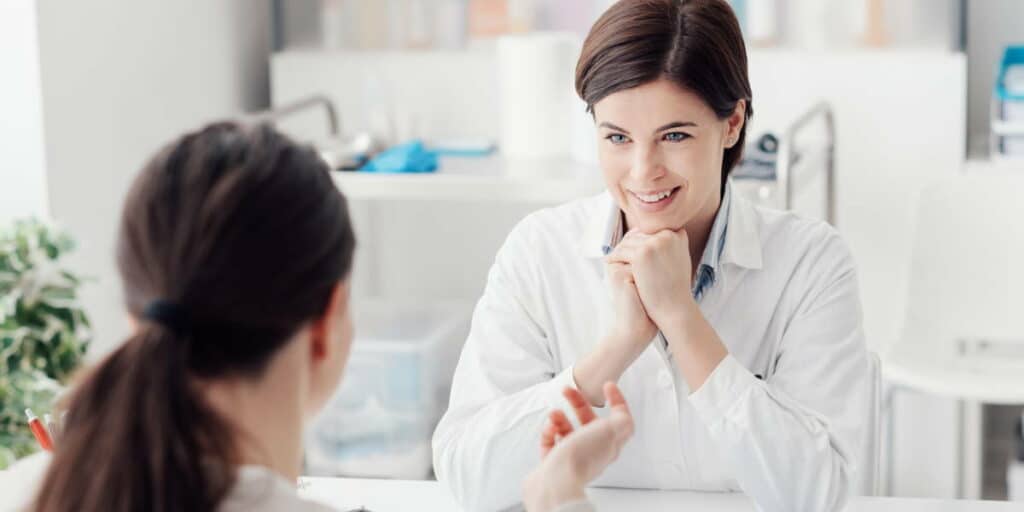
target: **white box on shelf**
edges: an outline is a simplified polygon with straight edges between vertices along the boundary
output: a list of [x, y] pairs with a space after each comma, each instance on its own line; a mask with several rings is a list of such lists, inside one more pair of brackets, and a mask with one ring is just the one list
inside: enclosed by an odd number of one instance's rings
[[993, 86], [991, 117], [992, 134], [990, 145], [993, 154], [1013, 158], [1024, 156], [1024, 46], [1011, 46], [1005, 48], [999, 67], [999, 71]]
[[990, 145], [993, 158], [1024, 159], [1024, 117], [1018, 120], [1009, 120], [993, 119], [991, 123]]
[[1024, 157], [1024, 135], [1008, 135], [1000, 137], [1000, 151], [1003, 156], [1020, 158]]
[[433, 429], [446, 408], [452, 373], [467, 332], [471, 307], [464, 302], [454, 301], [429, 304], [405, 304], [374, 300], [353, 307], [356, 336], [341, 385], [306, 434], [306, 470], [311, 475], [420, 479], [429, 477], [432, 469], [430, 441]]
[[1005, 101], [1001, 103], [1001, 119], [1005, 121], [1024, 121], [1024, 101]]

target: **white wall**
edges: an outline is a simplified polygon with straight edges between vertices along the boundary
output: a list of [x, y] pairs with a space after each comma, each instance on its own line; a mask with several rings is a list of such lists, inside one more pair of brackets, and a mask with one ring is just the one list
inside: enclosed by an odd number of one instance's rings
[[268, 104], [267, 58], [270, 45], [270, 3], [265, 0], [94, 0], [88, 1], [40, 0], [38, 8], [49, 198], [53, 216], [67, 225], [80, 244], [72, 264], [97, 280], [84, 291], [84, 298], [97, 335], [94, 356], [117, 343], [127, 331], [113, 259], [113, 247], [122, 198], [133, 176], [152, 152], [182, 131], [198, 127], [202, 123]]
[[5, 0], [0, 3], [0, 68], [3, 78], [0, 82], [0, 172], [0, 226], [4, 226], [12, 219], [31, 215], [45, 217], [47, 213], [46, 194], [45, 155], [43, 140], [43, 120], [35, 0]]

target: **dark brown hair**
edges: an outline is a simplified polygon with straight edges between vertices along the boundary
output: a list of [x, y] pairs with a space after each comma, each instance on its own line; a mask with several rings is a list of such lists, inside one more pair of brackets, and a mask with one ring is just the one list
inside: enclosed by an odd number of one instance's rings
[[[751, 90], [748, 79], [746, 50], [738, 22], [729, 5], [723, 0], [619, 0], [599, 18], [586, 38], [576, 70], [576, 91], [591, 113], [594, 104], [611, 94], [665, 78], [701, 97], [720, 119], [726, 119], [732, 114], [739, 100], [746, 100], [746, 119], [752, 115]], [[739, 162], [743, 150], [747, 123], [744, 124], [736, 144], [724, 152], [722, 168], [722, 191], [730, 170]]]
[[49, 512], [214, 511], [234, 484], [237, 453], [232, 425], [210, 408], [196, 389], [197, 380], [229, 376], [258, 377], [271, 358], [297, 330], [326, 311], [333, 290], [350, 272], [355, 242], [344, 199], [332, 182], [325, 164], [311, 148], [296, 145], [269, 127], [218, 123], [182, 137], [157, 154], [134, 181], [122, 213], [117, 256], [128, 311], [140, 321], [136, 333], [83, 378], [70, 395], [65, 429], [35, 502], [36, 510]]

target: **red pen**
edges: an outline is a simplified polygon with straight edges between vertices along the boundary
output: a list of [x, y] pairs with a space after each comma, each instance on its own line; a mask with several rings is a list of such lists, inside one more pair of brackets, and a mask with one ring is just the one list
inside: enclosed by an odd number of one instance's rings
[[30, 409], [26, 409], [26, 414], [28, 418], [29, 427], [41, 448], [47, 451], [53, 451], [53, 445], [49, 434], [47, 431], [45, 426], [39, 418], [34, 415]]

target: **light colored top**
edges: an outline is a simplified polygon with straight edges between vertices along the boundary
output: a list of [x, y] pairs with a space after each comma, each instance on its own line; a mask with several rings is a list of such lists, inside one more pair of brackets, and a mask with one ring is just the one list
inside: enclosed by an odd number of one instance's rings
[[567, 503], [558, 507], [554, 512], [596, 512], [597, 510], [591, 501], [578, 501], [577, 502]]
[[[431, 511], [455, 512], [461, 510], [446, 487], [433, 481], [406, 481], [396, 480], [302, 477], [299, 492], [301, 497], [331, 504], [342, 511], [363, 507], [374, 512]], [[755, 512], [756, 508], [748, 497], [737, 493], [726, 493], [683, 491], [666, 491], [593, 488], [586, 491], [594, 509], [600, 512], [639, 511], [648, 512], [675, 512], [690, 511], [713, 512]], [[1020, 503], [896, 498], [878, 498], [852, 497], [844, 512], [1020, 512]]]
[[243, 466], [238, 469], [238, 478], [232, 491], [220, 505], [219, 512], [270, 512], [274, 511], [317, 512], [333, 512], [335, 509], [322, 504], [300, 498], [295, 483], [265, 467], [257, 466]]
[[[713, 282], [702, 291], [697, 303], [730, 352], [698, 390], [689, 389], [660, 335], [624, 374], [619, 383], [635, 417], [635, 436], [594, 485], [612, 487], [746, 492], [764, 511], [827, 511], [840, 509], [858, 481], [857, 460], [867, 434], [868, 363], [855, 270], [850, 251], [832, 226], [791, 213], [758, 207], [731, 191], [731, 205], [718, 211], [728, 222]], [[593, 350], [608, 331], [614, 309], [605, 279], [604, 248], [611, 243], [608, 226], [618, 207], [607, 193], [531, 214], [513, 229], [499, 252], [474, 315], [472, 327], [455, 374], [449, 408], [433, 437], [435, 472], [467, 510], [498, 510], [520, 501], [522, 480], [539, 462], [538, 436], [551, 407], [569, 408], [560, 394], [563, 387], [573, 386], [572, 364]]]
[[[267, 468], [259, 466], [240, 466], [235, 486], [219, 507], [219, 512], [269, 512], [273, 511], [318, 512], [331, 512], [335, 510], [322, 504], [300, 498], [295, 484]], [[40, 453], [19, 461], [14, 467], [0, 473], [0, 511], [19, 510], [28, 510], [44, 474], [50, 459], [48, 454]]]

